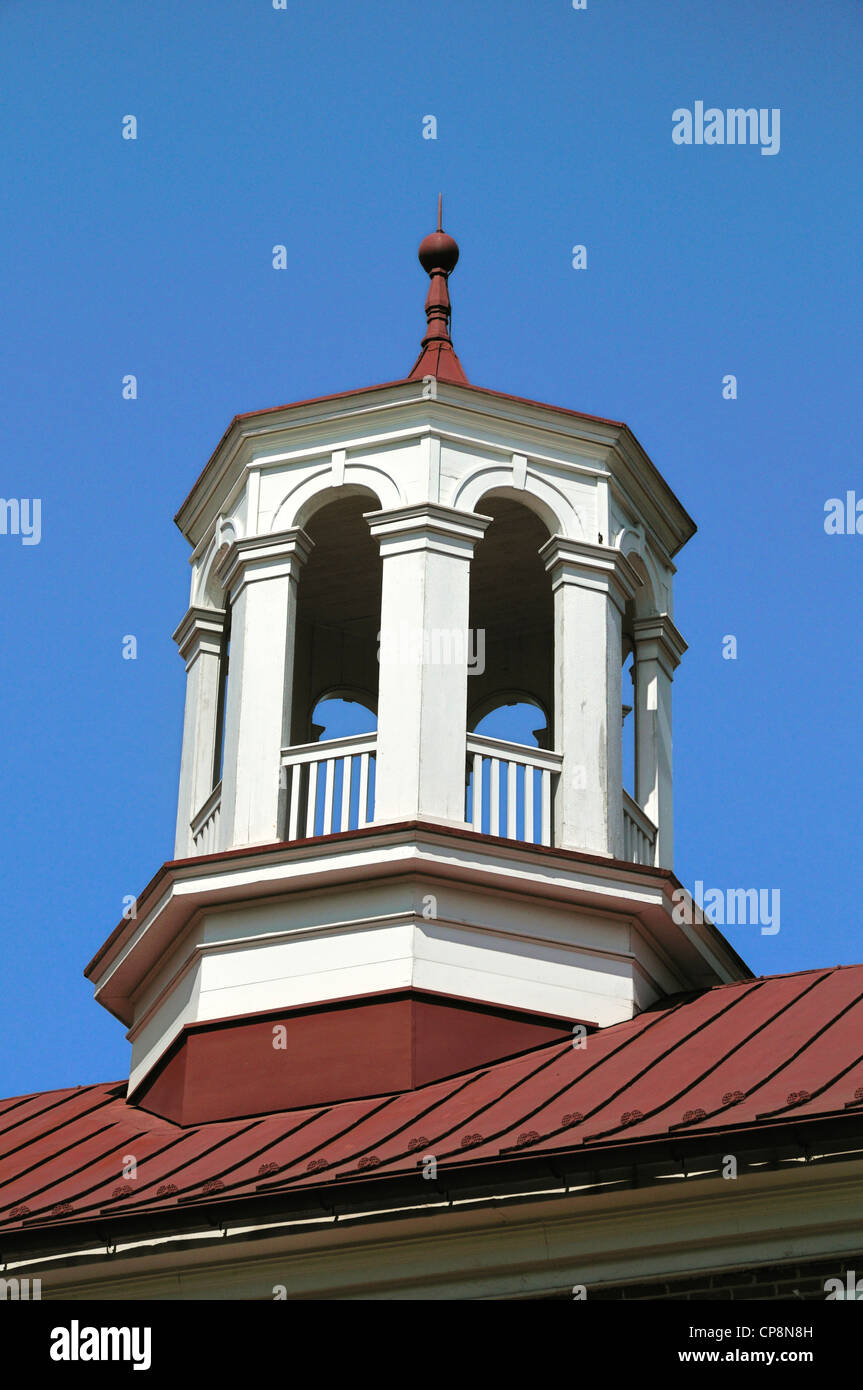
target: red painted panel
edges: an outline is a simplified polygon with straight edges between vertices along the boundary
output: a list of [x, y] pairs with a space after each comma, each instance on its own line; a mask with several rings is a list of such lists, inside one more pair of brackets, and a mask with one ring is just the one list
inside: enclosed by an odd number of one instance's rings
[[406, 991], [290, 1010], [281, 1013], [188, 1027], [158, 1069], [136, 1094], [135, 1102], [150, 1111], [187, 1124], [404, 1091], [570, 1034], [569, 1022]]

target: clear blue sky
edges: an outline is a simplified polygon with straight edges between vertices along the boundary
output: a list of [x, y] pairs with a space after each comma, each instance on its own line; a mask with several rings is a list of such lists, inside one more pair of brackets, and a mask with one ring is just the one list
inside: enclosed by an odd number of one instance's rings
[[[860, 315], [859, 62], [863, 23], [860, 0], [653, 0], [590, 0], [584, 12], [564, 0], [442, 0], [432, 7], [388, 0], [293, 0], [280, 12], [267, 0], [75, 0], [47, 5], [1, 0], [0, 25], [4, 99], [0, 116], [3, 449], [0, 495], [42, 499], [41, 544], [0, 535], [2, 696], [3, 1012], [0, 1095], [123, 1076], [128, 1064], [122, 1027], [94, 1003], [81, 969], [172, 848], [185, 672], [170, 636], [187, 605], [187, 548], [171, 518], [234, 413], [404, 376], [418, 348], [426, 283], [414, 254], [444, 189], [446, 224], [463, 251], [452, 285], [456, 346], [472, 382], [627, 421], [701, 528], [679, 559], [676, 618], [691, 647], [675, 683], [677, 869], [683, 883], [781, 889], [781, 932], [728, 931], [759, 974], [859, 959], [863, 536], [825, 536], [824, 501], [863, 486], [859, 447]], [[674, 145], [671, 112], [695, 104], [781, 109], [781, 151], [771, 158], [752, 147]], [[273, 244], [288, 245], [290, 270], [271, 269]], [[138, 376], [139, 400], [121, 400], [124, 374]], [[722, 401], [724, 374], [739, 377], [739, 400]], [[571, 269], [573, 244], [588, 246], [588, 270]], [[722, 660], [723, 635], [737, 635], [739, 660]], [[124, 115], [138, 117], [138, 141], [120, 138]], [[137, 636], [138, 660], [122, 660], [123, 635]], [[422, 116], [438, 118], [438, 140], [422, 139]]]

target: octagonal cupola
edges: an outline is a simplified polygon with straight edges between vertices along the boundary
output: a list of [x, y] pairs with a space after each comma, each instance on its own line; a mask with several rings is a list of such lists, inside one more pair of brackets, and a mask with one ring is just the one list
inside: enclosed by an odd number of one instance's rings
[[[163, 1113], [206, 1116], [301, 1103], [297, 1069], [276, 1076], [261, 1048], [271, 1026], [287, 1028], [298, 1057], [315, 1037], [319, 1097], [383, 1091], [500, 1056], [540, 1038], [618, 1022], [663, 995], [739, 977], [745, 966], [697, 909], [683, 926], [673, 916], [672, 677], [685, 648], [672, 618], [674, 559], [694, 525], [626, 425], [482, 389], [468, 382], [450, 337], [450, 280], [460, 253], [439, 219], [419, 251], [429, 282], [426, 332], [410, 375], [390, 383], [236, 417], [176, 517], [191, 547], [191, 603], [175, 634], [187, 671], [175, 852], [87, 969], [101, 1001], [127, 1023], [133, 1050], [129, 1093]], [[365, 1040], [367, 1065], [350, 1069], [342, 1041], [347, 1027]], [[233, 1055], [256, 1057], [265, 1071], [225, 1077], [224, 1047]]]
[[[410, 376], [388, 385], [236, 418], [179, 514], [178, 522], [193, 546], [191, 605], [175, 635], [189, 671], [175, 853], [182, 856], [340, 833], [371, 823], [422, 820], [666, 867], [672, 864], [671, 680], [685, 646], [672, 621], [673, 556], [695, 528], [625, 426], [470, 386], [451, 342], [449, 280], [460, 252], [439, 221], [418, 254], [430, 278], [426, 334]], [[507, 702], [535, 704], [539, 736], [534, 747], [476, 732], [485, 715]], [[329, 697], [355, 702], [369, 726], [353, 736], [324, 738], [314, 710]], [[633, 793], [623, 790], [623, 740], [632, 741]], [[620, 670], [629, 656], [635, 689], [623, 691]]]

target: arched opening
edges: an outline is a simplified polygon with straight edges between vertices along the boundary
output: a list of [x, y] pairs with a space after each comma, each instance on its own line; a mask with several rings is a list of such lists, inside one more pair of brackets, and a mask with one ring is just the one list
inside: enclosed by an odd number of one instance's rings
[[291, 744], [314, 742], [314, 707], [325, 692], [338, 696], [356, 691], [356, 702], [365, 701], [367, 708], [376, 708], [378, 689], [377, 636], [380, 624], [382, 566], [378, 546], [371, 535], [363, 514], [377, 504], [372, 494], [343, 497], [323, 505], [305, 524], [305, 530], [315, 545], [299, 579], [291, 717]]
[[470, 732], [490, 737], [542, 748], [548, 747], [549, 723], [547, 714], [538, 701], [527, 695], [515, 691], [496, 696], [475, 710]]
[[287, 839], [341, 832], [368, 824], [374, 802], [374, 772], [382, 566], [378, 547], [363, 516], [378, 501], [372, 496], [351, 494], [326, 502], [306, 522], [304, 528], [315, 545], [299, 580], [291, 713], [291, 746], [285, 767], [283, 814]]
[[374, 732], [377, 727], [377, 717], [367, 693], [346, 690], [329, 692], [316, 702], [312, 712], [312, 739], [318, 741], [324, 741]]
[[550, 842], [550, 809], [553, 775], [551, 761], [540, 752], [554, 747], [553, 711], [554, 689], [554, 612], [551, 582], [538, 552], [549, 538], [548, 529], [532, 510], [509, 497], [484, 497], [480, 509], [493, 520], [477, 547], [471, 567], [470, 620], [474, 649], [484, 657], [470, 673], [468, 687], [468, 760], [466, 818], [479, 831], [542, 844]]
[[476, 651], [482, 650], [484, 659], [470, 672], [468, 696], [469, 726], [474, 724], [477, 712], [489, 707], [488, 702], [508, 690], [518, 690], [544, 710], [553, 710], [553, 648], [554, 616], [551, 583], [538, 552], [549, 539], [548, 529], [533, 511], [505, 497], [483, 498], [481, 511], [493, 519], [477, 548], [471, 566], [470, 593], [470, 622]]
[[[321, 487], [318, 479], [307, 486], [315, 488], [302, 502], [297, 495], [289, 495], [274, 516], [274, 529], [278, 529], [280, 522], [286, 525], [292, 510], [297, 508], [290, 524], [301, 528], [311, 535], [313, 525], [321, 513], [334, 506], [341, 506], [352, 503], [360, 503], [360, 513], [380, 510], [385, 505], [378, 494], [370, 488], [356, 482], [344, 483], [338, 487]], [[305, 487], [298, 490], [301, 495], [306, 491]], [[392, 505], [397, 505], [397, 501], [393, 498]]]

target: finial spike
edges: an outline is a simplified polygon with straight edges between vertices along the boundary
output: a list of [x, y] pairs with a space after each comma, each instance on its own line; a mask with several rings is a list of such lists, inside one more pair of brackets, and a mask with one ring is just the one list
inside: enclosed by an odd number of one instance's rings
[[452, 237], [442, 231], [442, 194], [438, 196], [438, 225], [436, 230], [424, 239], [419, 248], [419, 260], [431, 279], [425, 306], [427, 322], [426, 332], [418, 359], [409, 375], [409, 380], [429, 376], [460, 384], [467, 384], [467, 379], [452, 345], [450, 334], [451, 309], [448, 288], [448, 279], [459, 258], [459, 248]]

